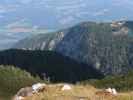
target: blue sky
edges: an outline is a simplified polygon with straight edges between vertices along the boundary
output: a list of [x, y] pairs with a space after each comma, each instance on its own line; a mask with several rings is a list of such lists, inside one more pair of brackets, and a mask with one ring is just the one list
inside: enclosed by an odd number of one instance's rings
[[33, 25], [37, 25], [41, 26], [45, 28], [60, 28], [61, 26], [65, 26], [77, 23], [83, 21], [89, 20], [98, 21], [106, 21], [122, 19], [123, 17], [128, 19], [131, 20], [133, 19], [133, 1], [131, 0], [0, 0], [0, 25], [5, 25], [10, 24], [17, 21], [26, 20], [27, 22], [31, 22]]

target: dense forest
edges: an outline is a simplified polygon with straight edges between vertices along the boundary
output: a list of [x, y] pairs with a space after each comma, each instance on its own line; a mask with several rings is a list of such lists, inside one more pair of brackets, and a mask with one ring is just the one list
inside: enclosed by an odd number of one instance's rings
[[13, 65], [25, 70], [33, 74], [34, 75], [38, 75], [42, 78], [46, 78], [53, 82], [75, 82], [83, 80], [99, 78], [102, 78], [103, 76], [102, 74], [90, 65], [85, 64], [81, 63], [79, 63], [73, 60], [68, 57], [63, 56], [60, 54], [55, 52], [47, 51], [42, 51], [36, 50], [38, 51], [19, 50], [11, 49], [13, 50], [9, 50], [1, 51], [0, 54], [0, 64], [3, 65]]

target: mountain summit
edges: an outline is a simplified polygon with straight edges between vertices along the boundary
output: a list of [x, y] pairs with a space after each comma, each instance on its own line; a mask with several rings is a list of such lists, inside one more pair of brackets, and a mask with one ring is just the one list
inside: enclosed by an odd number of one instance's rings
[[133, 22], [131, 21], [115, 21], [117, 22], [105, 23], [85, 22], [82, 23], [70, 28], [54, 33], [48, 34], [46, 35], [42, 34], [29, 38], [22, 40], [13, 47], [21, 49], [38, 50], [50, 50], [58, 52], [64, 55], [72, 58], [80, 62], [83, 62], [88, 64], [92, 64], [95, 68], [99, 70], [105, 74], [121, 74], [126, 73], [129, 69], [133, 68], [131, 66], [133, 65], [132, 61], [133, 43]]

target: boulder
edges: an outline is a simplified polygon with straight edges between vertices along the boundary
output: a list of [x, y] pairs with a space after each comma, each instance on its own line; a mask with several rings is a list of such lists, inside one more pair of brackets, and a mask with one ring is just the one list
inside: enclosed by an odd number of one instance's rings
[[20, 96], [24, 97], [28, 96], [32, 96], [32, 91], [34, 90], [30, 87], [25, 87], [27, 88], [23, 88], [18, 91], [17, 96]]
[[45, 90], [46, 86], [46, 84], [42, 83], [38, 83], [33, 85], [32, 86], [33, 93], [41, 92], [41, 91]]
[[13, 100], [23, 100], [25, 98], [23, 97], [32, 96], [33, 92], [32, 94], [33, 89], [30, 87], [25, 87], [27, 88], [22, 88], [18, 91]]
[[107, 92], [112, 93], [112, 89], [110, 88], [104, 90]]
[[117, 92], [115, 88], [107, 88], [109, 89], [105, 89], [105, 91], [111, 93], [113, 95], [117, 95]]
[[14, 100], [24, 100], [25, 98], [21, 96], [16, 96]]
[[70, 85], [66, 84], [62, 87], [61, 91], [62, 89], [62, 91], [67, 90], [71, 90], [72, 89]]
[[115, 88], [112, 89], [112, 94], [115, 95], [117, 95], [117, 92]]

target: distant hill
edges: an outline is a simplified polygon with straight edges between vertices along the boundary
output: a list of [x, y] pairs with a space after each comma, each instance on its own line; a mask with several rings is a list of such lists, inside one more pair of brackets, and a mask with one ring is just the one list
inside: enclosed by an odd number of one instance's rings
[[95, 68], [101, 71], [105, 74], [122, 74], [128, 72], [128, 70], [132, 69], [133, 63], [133, 56], [132, 58], [133, 52], [133, 22], [131, 21], [116, 21], [114, 22], [106, 23], [86, 22], [82, 23], [70, 28], [56, 32], [52, 34], [42, 35], [44, 34], [37, 35], [33, 37], [22, 40], [16, 44], [13, 48], [25, 49], [34, 50], [52, 50], [60, 53], [63, 55], [68, 56], [73, 59], [74, 59], [79, 62], [83, 62], [88, 64], [92, 64]]
[[102, 74], [90, 65], [85, 64], [76, 62], [76, 61], [69, 58], [70, 57], [63, 56], [60, 54], [55, 52], [45, 51], [35, 51], [17, 50], [7, 50], [5, 51], [1, 51], [0, 54], [0, 65], [13, 65], [25, 70], [33, 74], [34, 75], [38, 75], [42, 78], [50, 78], [50, 81], [55, 82], [75, 82], [89, 79], [93, 79], [102, 78], [103, 76]]

